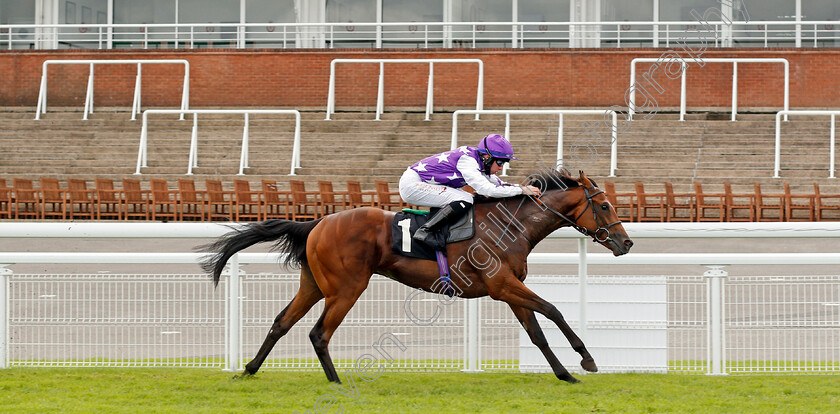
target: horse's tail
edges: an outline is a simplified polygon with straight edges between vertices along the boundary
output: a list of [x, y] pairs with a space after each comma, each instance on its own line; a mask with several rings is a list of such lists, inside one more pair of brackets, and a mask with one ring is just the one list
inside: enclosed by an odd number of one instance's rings
[[214, 285], [218, 285], [221, 273], [228, 260], [237, 252], [258, 243], [270, 241], [276, 241], [272, 250], [287, 254], [285, 264], [291, 266], [299, 266], [306, 263], [306, 244], [309, 234], [320, 221], [297, 222], [279, 219], [275, 219], [241, 226], [222, 236], [215, 242], [198, 247], [198, 250], [213, 254], [202, 259], [201, 266], [206, 272], [212, 274]]

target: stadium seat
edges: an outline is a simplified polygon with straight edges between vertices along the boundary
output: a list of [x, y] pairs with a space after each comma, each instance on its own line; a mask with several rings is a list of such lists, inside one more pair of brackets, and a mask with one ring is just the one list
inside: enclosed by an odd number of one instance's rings
[[[690, 222], [695, 220], [695, 211], [694, 194], [690, 193], [675, 193], [671, 182], [665, 182], [664, 185], [665, 189], [666, 207], [666, 222]], [[677, 214], [680, 210], [688, 212], [685, 214]]]
[[34, 189], [32, 180], [15, 178], [13, 181], [13, 193], [14, 219], [28, 218], [37, 219], [41, 218], [39, 202], [39, 195], [38, 190]]
[[314, 192], [306, 191], [304, 181], [296, 180], [289, 180], [292, 204], [292, 210], [291, 219], [296, 221], [311, 220], [318, 218], [320, 216], [319, 209], [319, 202], [317, 197], [318, 193]]
[[[782, 194], [762, 194], [760, 183], [756, 182], [754, 184], [755, 198], [756, 220], [760, 222], [765, 221], [785, 221], [785, 196]], [[775, 216], [765, 217], [764, 211], [778, 211], [778, 220]], [[776, 201], [775, 203], [771, 201]]]
[[[643, 222], [664, 222], [667, 218], [665, 199], [666, 197], [664, 193], [645, 193], [644, 184], [639, 181], [634, 184], [636, 195], [638, 216], [636, 221]], [[650, 215], [652, 210], [654, 215]]]
[[111, 218], [119, 220], [122, 219], [122, 192], [114, 188], [113, 180], [109, 179], [98, 178], [95, 179], [96, 205], [96, 219], [99, 220]]
[[[357, 181], [347, 180], [347, 186], [348, 208], [354, 208], [366, 206], [372, 206], [376, 204], [373, 198], [376, 192], [363, 192], [360, 183]], [[365, 196], [369, 197], [367, 202], [365, 200]]]
[[[696, 205], [695, 210], [697, 214], [697, 222], [707, 222], [711, 221], [718, 222], [722, 222], [726, 219], [725, 204], [725, 194], [713, 193], [715, 194], [703, 193], [702, 184], [698, 182], [694, 182], [695, 194], [695, 201]], [[716, 211], [718, 215], [712, 216], [707, 215], [712, 211]]]
[[[789, 183], [784, 183], [785, 214], [787, 221], [815, 221], [815, 195], [811, 194], [804, 195], [802, 194], [792, 194]], [[805, 211], [808, 218], [795, 216], [796, 211]], [[803, 200], [799, 203], [795, 202], [798, 200]]]
[[[635, 210], [635, 201], [636, 193], [616, 193], [615, 183], [607, 181], [604, 185], [605, 187], [605, 192], [608, 200], [615, 210], [620, 220], [625, 221], [636, 221]], [[618, 201], [620, 196], [622, 201]]]
[[6, 179], [0, 179], [0, 219], [4, 218], [8, 219], [12, 219], [12, 189], [6, 186]]
[[178, 213], [181, 221], [192, 220], [203, 221], [206, 217], [206, 192], [200, 192], [196, 191], [194, 180], [186, 179], [177, 179], [178, 193]]
[[[724, 189], [726, 209], [726, 221], [732, 222], [747, 221], [751, 222], [755, 220], [755, 211], [754, 194], [737, 194], [733, 193], [730, 183], [726, 182], [724, 184]], [[742, 210], [747, 212], [742, 215], [736, 213]]]
[[252, 220], [258, 221], [263, 219], [263, 200], [261, 191], [251, 191], [249, 181], [245, 180], [234, 180], [234, 201], [235, 221]]
[[41, 177], [39, 180], [40, 184], [40, 214], [41, 218], [47, 219], [51, 218], [63, 220], [67, 219], [67, 208], [66, 191], [60, 188], [60, 184], [57, 179]]
[[[383, 209], [391, 210], [395, 207], [399, 210], [407, 207], [407, 204], [403, 201], [398, 192], [394, 192], [390, 190], [388, 182], [384, 181], [375, 181], [377, 198], [376, 205]], [[392, 199], [395, 195], [397, 200]]]
[[318, 181], [319, 189], [319, 198], [320, 208], [323, 215], [327, 215], [345, 209], [348, 203], [347, 202], [346, 194], [334, 191], [333, 183], [329, 181]]
[[207, 220], [212, 221], [220, 220], [227, 221], [233, 221], [234, 216], [233, 195], [232, 193], [224, 190], [221, 180], [205, 180], [205, 186], [207, 194]]
[[265, 219], [283, 219], [290, 220], [291, 210], [290, 192], [286, 191], [280, 191], [276, 181], [272, 180], [262, 180], [262, 191], [265, 205], [264, 216]]
[[840, 213], [840, 194], [834, 195], [823, 195], [821, 192], [818, 184], [814, 183], [815, 212], [817, 221], [834, 220], [840, 220], [840, 215], [836, 215], [828, 218], [823, 214], [833, 211]]
[[92, 220], [95, 216], [95, 210], [96, 206], [95, 193], [87, 188], [87, 182], [83, 179], [68, 178], [67, 180], [68, 186], [68, 197], [67, 206], [68, 216], [71, 221], [78, 217]]
[[169, 190], [168, 181], [161, 179], [150, 179], [151, 193], [150, 202], [151, 220], [160, 220], [165, 221], [169, 220], [176, 221], [180, 220], [178, 213], [178, 190]]
[[136, 179], [122, 179], [122, 185], [123, 201], [122, 206], [123, 208], [122, 217], [127, 220], [136, 219], [149, 220], [150, 216], [150, 204], [149, 192], [142, 190], [140, 181]]

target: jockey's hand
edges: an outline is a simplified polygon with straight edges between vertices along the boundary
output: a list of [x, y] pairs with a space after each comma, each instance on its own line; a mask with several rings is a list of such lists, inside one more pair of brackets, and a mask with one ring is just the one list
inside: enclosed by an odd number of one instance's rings
[[530, 185], [525, 185], [527, 186], [522, 186], [524, 196], [525, 195], [531, 195], [536, 197], [540, 197], [541, 193], [540, 189], [534, 186]]

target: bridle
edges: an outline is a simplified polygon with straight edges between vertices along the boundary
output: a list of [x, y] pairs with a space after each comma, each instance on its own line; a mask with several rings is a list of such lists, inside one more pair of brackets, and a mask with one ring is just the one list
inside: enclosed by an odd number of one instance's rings
[[[602, 243], [614, 241], [609, 236], [609, 229], [614, 226], [622, 223], [620, 220], [613, 223], [606, 224], [605, 220], [599, 217], [597, 213], [592, 199], [598, 195], [604, 193], [604, 191], [596, 187], [597, 191], [591, 194], [586, 187], [581, 187], [584, 191], [587, 201], [587, 205], [581, 213], [576, 217], [572, 219], [546, 204], [538, 197], [530, 197], [534, 200], [542, 207], [569, 223], [578, 231], [588, 236], [592, 237], [593, 241]], [[591, 207], [595, 222], [599, 226], [595, 231], [591, 230], [577, 224], [577, 222], [583, 215]], [[510, 220], [495, 245], [499, 245], [504, 234], [506, 234], [513, 220]], [[525, 200], [529, 197], [523, 197], [515, 211], [511, 216], [516, 217]], [[523, 235], [533, 250], [535, 245], [523, 231]]]
[[[587, 205], [581, 213], [576, 218], [572, 219], [549, 206], [539, 198], [534, 198], [541, 206], [567, 222], [577, 230], [586, 235], [592, 237], [593, 242], [603, 243], [612, 241], [609, 235], [609, 229], [614, 226], [621, 224], [621, 220], [607, 224], [605, 220], [598, 215], [594, 205], [593, 198], [598, 195], [605, 192], [597, 187], [595, 192], [590, 194], [586, 187], [581, 187], [584, 191], [587, 201]], [[579, 225], [577, 222], [591, 207], [594, 220], [598, 228], [594, 231]]]

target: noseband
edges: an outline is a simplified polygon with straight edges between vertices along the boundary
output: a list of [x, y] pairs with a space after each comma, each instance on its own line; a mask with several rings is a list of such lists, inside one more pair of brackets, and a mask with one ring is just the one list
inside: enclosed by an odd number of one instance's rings
[[[543, 207], [572, 225], [578, 231], [593, 238], [593, 242], [611, 242], [612, 240], [609, 235], [609, 229], [613, 226], [621, 224], [620, 220], [613, 223], [607, 224], [603, 218], [598, 216], [592, 198], [605, 192], [599, 189], [591, 195], [586, 187], [582, 187], [584, 191], [587, 201], [587, 205], [581, 213], [573, 219], [570, 218], [549, 206], [543, 202], [539, 198], [535, 198]], [[591, 207], [594, 219], [598, 228], [594, 231], [579, 225], [577, 222]]]

